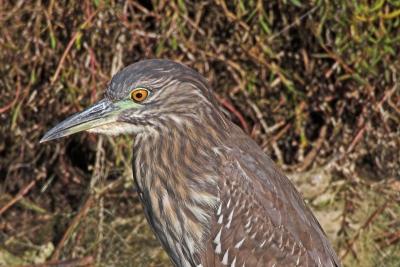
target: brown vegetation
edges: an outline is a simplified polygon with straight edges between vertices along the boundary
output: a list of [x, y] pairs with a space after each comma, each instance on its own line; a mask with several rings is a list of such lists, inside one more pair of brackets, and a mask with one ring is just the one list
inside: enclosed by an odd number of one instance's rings
[[42, 145], [37, 143], [45, 131], [67, 116], [94, 102], [100, 97], [112, 74], [124, 66], [144, 58], [170, 58], [190, 65], [208, 78], [220, 102], [232, 114], [232, 119], [244, 128], [286, 172], [293, 172], [293, 179], [315, 210], [346, 266], [397, 266], [400, 261], [400, 92], [400, 5], [396, 0], [360, 1], [318, 1], [304, 2], [297, 0], [263, 1], [111, 1], [0, 1], [0, 265], [33, 266], [166, 266], [169, 261], [150, 231], [144, 219], [130, 177], [131, 138], [107, 138], [83, 134]]

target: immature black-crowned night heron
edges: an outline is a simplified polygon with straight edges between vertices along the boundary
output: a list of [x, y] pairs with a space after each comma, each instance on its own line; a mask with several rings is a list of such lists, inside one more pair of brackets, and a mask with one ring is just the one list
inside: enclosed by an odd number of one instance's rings
[[321, 227], [292, 184], [255, 142], [225, 116], [219, 107], [206, 80], [195, 71], [181, 64], [166, 60], [145, 60], [127, 67], [113, 77], [106, 91], [104, 99], [85, 110], [70, 117], [46, 133], [41, 142], [47, 141], [82, 131], [86, 131], [113, 135], [130, 134], [134, 136], [133, 161], [134, 178], [147, 219], [175, 266], [247, 266], [340, 266], [338, 259]]

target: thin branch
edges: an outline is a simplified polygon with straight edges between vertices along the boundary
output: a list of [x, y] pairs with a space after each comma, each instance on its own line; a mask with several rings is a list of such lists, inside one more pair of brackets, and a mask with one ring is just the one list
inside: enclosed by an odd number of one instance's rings
[[71, 235], [76, 227], [84, 216], [86, 216], [88, 210], [91, 206], [93, 202], [95, 196], [91, 195], [90, 194], [86, 201], [72, 221], [68, 227], [62, 238], [57, 245], [57, 246], [51, 258], [51, 260], [56, 260], [59, 258], [60, 254], [61, 251], [64, 246], [65, 243]]
[[38, 176], [37, 178], [33, 180], [21, 189], [17, 195], [13, 198], [5, 205], [0, 209], [0, 216], [10, 208], [24, 197], [35, 185], [39, 180], [43, 178], [42, 176]]
[[246, 133], [250, 133], [249, 127], [246, 121], [241, 113], [227, 100], [223, 98], [217, 96], [217, 98], [221, 105], [227, 109], [233, 114], [237, 117], [242, 127], [245, 131]]
[[361, 233], [361, 231], [367, 228], [377, 216], [383, 212], [391, 201], [391, 199], [387, 199], [384, 203], [384, 204], [379, 207], [372, 213], [358, 230], [353, 237], [348, 243], [348, 244], [346, 251], [341, 255], [343, 256], [340, 257], [342, 261], [348, 254], [352, 249], [354, 244], [359, 237]]
[[16, 103], [20, 94], [21, 87], [19, 75], [17, 79], [16, 90], [15, 97], [11, 102], [7, 104], [3, 107], [0, 108], [0, 114], [5, 112], [14, 106]]
[[90, 266], [94, 266], [94, 260], [92, 256], [88, 256], [83, 258], [78, 259], [60, 260], [54, 260], [47, 262], [39, 264], [28, 265], [16, 266], [19, 267], [49, 267], [53, 266], [58, 267], [77, 267]]
[[82, 30], [87, 24], [91, 22], [91, 21], [99, 12], [99, 10], [97, 10], [97, 11], [93, 13], [79, 26], [77, 31], [73, 34], [73, 36], [69, 42], [60, 60], [54, 75], [53, 76], [51, 80], [51, 81], [52, 86], [56, 80], [57, 80], [64, 63], [65, 60], [75, 41], [78, 37], [81, 32], [81, 28]]

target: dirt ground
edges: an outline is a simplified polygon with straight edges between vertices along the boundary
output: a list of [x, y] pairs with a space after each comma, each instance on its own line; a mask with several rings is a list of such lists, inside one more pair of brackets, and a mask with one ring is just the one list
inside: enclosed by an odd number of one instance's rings
[[48, 129], [63, 119], [100, 99], [110, 77], [124, 66], [145, 58], [168, 58], [182, 62], [196, 69], [209, 80], [221, 105], [231, 114], [232, 120], [252, 136], [291, 178], [314, 210], [345, 266], [400, 266], [400, 35], [400, 5], [397, 0], [359, 1], [303, 1], [297, 0], [263, 1], [222, 0], [212, 1], [99, 1], [0, 1], [0, 266], [172, 266], [146, 223], [133, 185], [130, 165], [132, 138], [126, 137], [111, 138], [86, 134], [80, 134], [45, 144], [39, 144], [39, 140]]

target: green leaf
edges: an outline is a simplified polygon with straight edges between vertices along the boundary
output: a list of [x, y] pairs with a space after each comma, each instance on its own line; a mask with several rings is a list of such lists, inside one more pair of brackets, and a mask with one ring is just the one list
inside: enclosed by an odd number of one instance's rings
[[302, 5], [300, 1], [296, 0], [290, 0], [290, 2], [294, 5], [298, 7], [302, 7]]
[[259, 22], [261, 26], [261, 27], [265, 33], [270, 34], [271, 34], [271, 30], [268, 25], [265, 21], [263, 17], [262, 16], [259, 18]]
[[78, 50], [81, 49], [82, 45], [82, 36], [83, 36], [82, 32], [79, 31], [77, 34], [77, 37], [75, 41], [75, 44]]
[[50, 33], [50, 45], [52, 49], [55, 49], [57, 44], [57, 39], [56, 39], [54, 34], [51, 30]]

